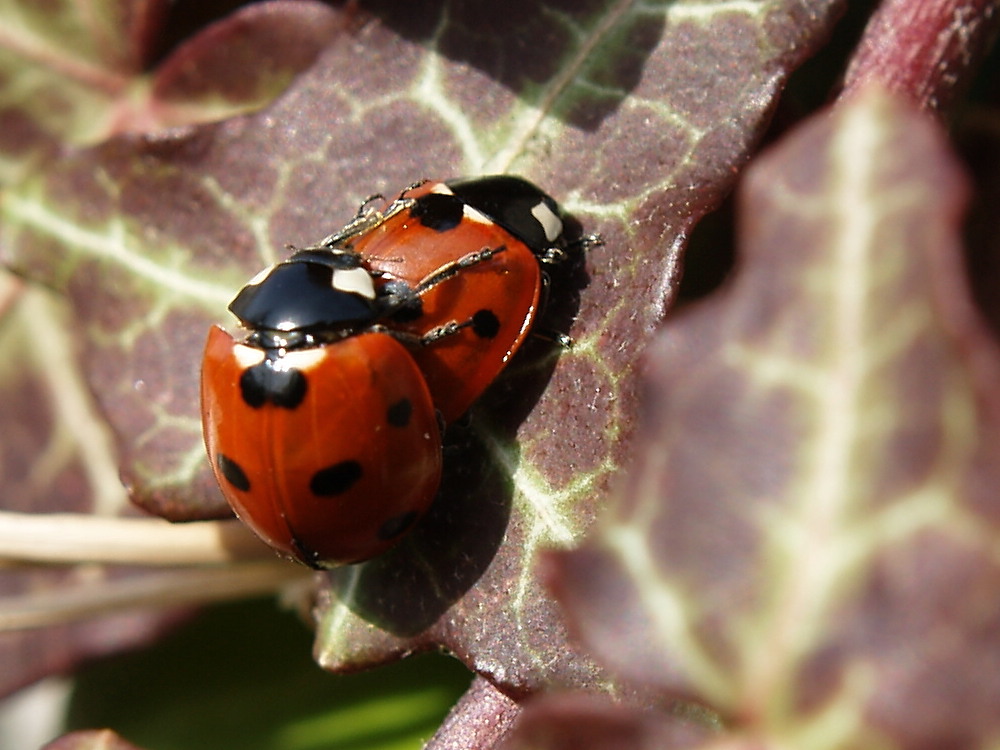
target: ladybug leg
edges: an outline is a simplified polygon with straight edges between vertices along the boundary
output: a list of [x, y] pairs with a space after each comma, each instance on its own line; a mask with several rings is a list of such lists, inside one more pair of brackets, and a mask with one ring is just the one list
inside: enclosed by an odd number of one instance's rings
[[404, 200], [407, 193], [420, 187], [429, 182], [430, 181], [425, 178], [412, 183], [402, 190], [396, 200], [399, 201]]
[[533, 329], [530, 335], [534, 338], [550, 343], [562, 349], [567, 350], [572, 348], [575, 344], [575, 340], [570, 336], [564, 333], [555, 330], [541, 329]]
[[[550, 343], [567, 350], [573, 347], [575, 343], [574, 339], [568, 335], [553, 328], [539, 328], [537, 326], [531, 330], [530, 334], [532, 338], [541, 340]], [[547, 306], [551, 283], [548, 273], [543, 271], [541, 278], [542, 283], [540, 295], [539, 309], [544, 311]]]
[[421, 280], [415, 288], [416, 294], [421, 295], [462, 271], [489, 260], [507, 249], [504, 244], [496, 248], [485, 247], [478, 251], [467, 254], [456, 260], [443, 265]]
[[373, 230], [395, 215], [411, 207], [415, 203], [413, 199], [398, 198], [391, 203], [387, 209], [383, 211], [371, 205], [373, 201], [386, 199], [382, 194], [373, 194], [365, 199], [355, 216], [346, 226], [316, 243], [304, 249], [328, 249], [347, 245], [350, 241]]
[[432, 345], [442, 340], [454, 335], [467, 328], [471, 328], [482, 337], [489, 338], [494, 335], [499, 324], [493, 312], [485, 309], [476, 313], [463, 322], [453, 321], [433, 328], [422, 334], [415, 334], [391, 328], [381, 325], [374, 325], [369, 330], [388, 334], [410, 348], [416, 349]]
[[380, 193], [373, 193], [363, 200], [356, 214], [356, 217], [362, 217], [373, 210], [368, 206], [376, 200], [385, 200], [385, 196]]
[[496, 333], [500, 323], [492, 311], [485, 309], [479, 311], [463, 322], [453, 321], [431, 329], [419, 337], [419, 346], [427, 346], [433, 344], [443, 339], [456, 334], [466, 328], [472, 328], [480, 338], [492, 338]]
[[597, 233], [580, 237], [567, 243], [563, 246], [552, 246], [541, 251], [537, 256], [540, 263], [547, 265], [552, 265], [566, 261], [571, 254], [584, 253], [595, 247], [603, 246], [604, 242], [603, 237]]
[[582, 236], [567, 243], [567, 248], [571, 248], [575, 250], [583, 251], [587, 251], [595, 247], [604, 246], [604, 237], [597, 233]]

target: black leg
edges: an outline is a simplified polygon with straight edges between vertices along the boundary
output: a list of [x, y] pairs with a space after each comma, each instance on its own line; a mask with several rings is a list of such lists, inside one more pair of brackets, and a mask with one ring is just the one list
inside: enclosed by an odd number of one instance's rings
[[421, 280], [415, 288], [416, 294], [423, 294], [432, 288], [462, 271], [489, 260], [507, 249], [504, 244], [496, 248], [485, 247], [478, 251], [466, 255], [442, 266]]

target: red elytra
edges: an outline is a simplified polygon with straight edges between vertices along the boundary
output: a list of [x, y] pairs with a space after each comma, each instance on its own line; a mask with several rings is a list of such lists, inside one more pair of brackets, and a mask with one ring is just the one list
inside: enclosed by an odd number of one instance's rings
[[262, 349], [240, 343], [217, 325], [209, 333], [204, 354], [202, 385], [202, 412], [205, 443], [219, 487], [238, 516], [263, 540], [283, 553], [318, 568], [365, 560], [390, 548], [431, 505], [441, 479], [441, 437], [430, 394], [419, 368], [402, 344], [382, 332], [361, 333], [324, 346], [294, 350], [269, 360]]
[[381, 285], [399, 279], [417, 290], [422, 282], [449, 265], [482, 253], [484, 257], [469, 263], [421, 293], [422, 315], [412, 320], [385, 320], [385, 326], [420, 337], [436, 328], [453, 323], [470, 323], [456, 332], [411, 352], [427, 382], [434, 402], [447, 423], [459, 418], [496, 378], [527, 338], [538, 311], [542, 275], [538, 253], [502, 226], [461, 201], [465, 209], [460, 222], [439, 221], [438, 208], [426, 206], [427, 197], [451, 194], [447, 183], [429, 182], [403, 193], [398, 200], [416, 200], [413, 208], [395, 212], [386, 206], [387, 219], [348, 241], [349, 248], [363, 257], [369, 268], [384, 275]]

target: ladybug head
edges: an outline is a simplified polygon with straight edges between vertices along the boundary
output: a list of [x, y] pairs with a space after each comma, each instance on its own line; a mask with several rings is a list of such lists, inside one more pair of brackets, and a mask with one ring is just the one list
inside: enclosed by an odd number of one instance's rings
[[251, 333], [248, 343], [263, 348], [297, 348], [340, 338], [373, 323], [378, 317], [375, 288], [372, 274], [361, 265], [359, 257], [351, 252], [308, 249], [297, 252], [289, 259], [264, 270], [243, 287], [230, 304], [229, 309]]

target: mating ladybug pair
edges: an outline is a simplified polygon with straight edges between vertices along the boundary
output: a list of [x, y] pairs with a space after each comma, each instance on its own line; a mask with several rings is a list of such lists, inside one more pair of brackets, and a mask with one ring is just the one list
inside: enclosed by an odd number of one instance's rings
[[228, 306], [248, 333], [239, 341], [218, 325], [209, 331], [202, 371], [202, 412], [205, 441], [215, 476], [230, 506], [260, 537], [281, 552], [317, 568], [366, 560], [392, 547], [429, 507], [438, 489], [442, 468], [440, 424], [459, 418], [497, 376], [527, 336], [537, 312], [543, 280], [541, 264], [561, 259], [567, 246], [559, 208], [552, 198], [524, 179], [503, 175], [415, 184], [380, 211], [366, 202], [352, 222], [336, 233], [256, 275]]

